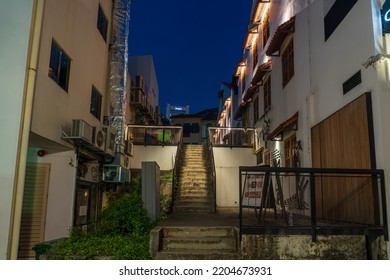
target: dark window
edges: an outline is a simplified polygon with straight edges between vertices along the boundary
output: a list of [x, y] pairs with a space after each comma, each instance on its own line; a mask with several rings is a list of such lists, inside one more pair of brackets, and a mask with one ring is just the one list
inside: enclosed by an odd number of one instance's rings
[[106, 41], [107, 37], [108, 23], [106, 16], [105, 16], [103, 11], [100, 5], [99, 4], [98, 14], [97, 27], [104, 40]]
[[64, 52], [56, 43], [57, 42], [52, 41], [50, 60], [49, 69], [49, 74], [48, 72], [49, 77], [53, 79], [56, 83], [66, 91], [68, 91], [69, 76], [70, 70], [70, 59]]
[[245, 75], [243, 75], [242, 78], [242, 96], [244, 94], [246, 87]]
[[254, 99], [253, 105], [254, 113], [253, 111], [254, 115], [254, 123], [255, 125], [258, 120], [259, 118], [259, 108], [258, 103], [259, 105], [259, 99], [257, 95]]
[[283, 82], [282, 84], [284, 88], [292, 78], [294, 75], [294, 49], [293, 40], [291, 40], [288, 44], [282, 55], [282, 65]]
[[183, 137], [190, 137], [191, 131], [191, 125], [188, 123], [184, 123], [183, 126]]
[[269, 17], [267, 17], [264, 23], [263, 28], [263, 46], [264, 48], [270, 36], [270, 28]]
[[271, 107], [271, 80], [270, 75], [264, 83], [263, 89], [264, 91], [264, 112], [268, 111]]
[[199, 133], [200, 129], [199, 124], [197, 123], [192, 123], [192, 133]]
[[253, 51], [253, 68], [254, 70], [258, 62], [258, 57], [257, 44], [254, 44]]
[[90, 109], [90, 113], [100, 120], [101, 114], [102, 96], [94, 87], [92, 87], [91, 96]]
[[357, 2], [359, 0], [336, 0], [336, 1], [326, 15], [324, 19], [325, 37], [325, 41], [329, 38], [343, 20], [347, 15], [349, 12]]

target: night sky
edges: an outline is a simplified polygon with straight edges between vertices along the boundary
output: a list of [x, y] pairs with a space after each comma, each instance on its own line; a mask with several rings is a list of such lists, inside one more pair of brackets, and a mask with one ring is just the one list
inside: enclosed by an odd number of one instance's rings
[[175, 0], [132, 0], [130, 28], [129, 49], [129, 55], [149, 55], [153, 56], [159, 87], [159, 101], [161, 112], [165, 114], [167, 103], [178, 106], [190, 105], [190, 113], [196, 113], [202, 110], [211, 108], [218, 107], [217, 95], [222, 81], [230, 82], [237, 63], [242, 59], [243, 45], [248, 25], [252, 0], [199, 0], [195, 1]]

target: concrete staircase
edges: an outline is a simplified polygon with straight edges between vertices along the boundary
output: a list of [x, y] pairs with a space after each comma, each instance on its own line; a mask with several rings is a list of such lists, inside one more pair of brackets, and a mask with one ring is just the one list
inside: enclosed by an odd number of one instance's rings
[[169, 260], [205, 260], [240, 259], [239, 248], [239, 236], [237, 227], [228, 222], [224, 223], [226, 219], [215, 212], [215, 196], [211, 180], [211, 166], [208, 160], [206, 147], [202, 145], [184, 145], [181, 152], [181, 166], [178, 173], [178, 188], [174, 200], [173, 213], [171, 213], [165, 222], [151, 231], [150, 248], [151, 255], [153, 259]]
[[178, 181], [179, 187], [175, 198], [173, 211], [176, 213], [206, 213], [215, 212], [214, 198], [215, 197], [211, 180], [210, 167], [208, 160], [206, 147], [202, 145], [184, 145], [181, 156], [181, 162], [182, 164], [178, 175]]
[[158, 233], [154, 232], [156, 236], [159, 235], [161, 239], [160, 250], [155, 250], [154, 259], [167, 260], [231, 260], [240, 258], [238, 251], [238, 229], [235, 227], [221, 227], [168, 227], [157, 229]]

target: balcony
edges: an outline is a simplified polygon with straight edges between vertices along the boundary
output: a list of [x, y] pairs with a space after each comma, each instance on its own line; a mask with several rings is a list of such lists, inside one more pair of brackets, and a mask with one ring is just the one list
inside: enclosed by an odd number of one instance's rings
[[388, 232], [384, 176], [384, 170], [341, 169], [295, 168], [265, 167], [239, 167], [240, 219], [240, 235], [311, 235], [313, 241], [317, 240], [317, 235], [364, 235], [371, 238], [381, 236], [388, 242]]

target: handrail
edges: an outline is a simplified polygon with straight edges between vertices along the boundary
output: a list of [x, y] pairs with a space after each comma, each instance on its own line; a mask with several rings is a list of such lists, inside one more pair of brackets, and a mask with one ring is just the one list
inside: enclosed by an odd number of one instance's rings
[[[316, 240], [318, 234], [357, 234], [378, 236], [383, 235], [385, 240], [389, 240], [387, 214], [386, 196], [383, 170], [369, 169], [308, 168], [296, 168], [257, 166], [240, 166], [239, 171], [239, 204], [240, 234], [264, 234], [268, 233], [285, 234], [307, 234], [312, 236], [312, 241]], [[289, 215], [295, 214], [298, 222], [289, 224]], [[300, 183], [295, 180], [295, 176], [299, 176], [301, 182], [299, 188], [296, 186]], [[311, 201], [302, 203], [301, 198]], [[249, 199], [258, 196], [258, 201]], [[277, 219], [282, 214], [282, 219]], [[245, 208], [249, 209], [244, 213]], [[272, 216], [268, 214], [274, 212]]]
[[210, 162], [211, 175], [214, 198], [214, 208], [216, 212], [216, 172], [214, 156], [213, 151], [213, 147], [209, 140], [207, 144], [209, 162]]

